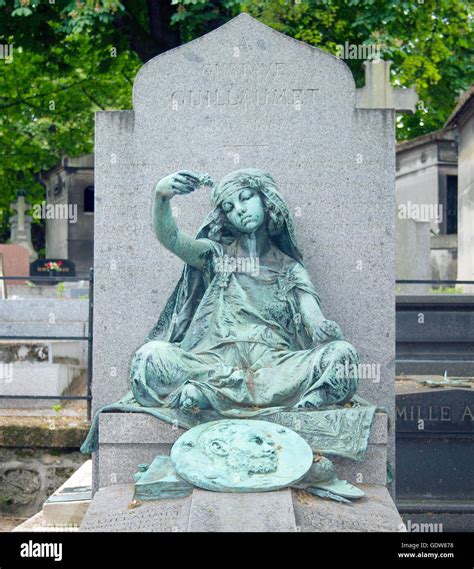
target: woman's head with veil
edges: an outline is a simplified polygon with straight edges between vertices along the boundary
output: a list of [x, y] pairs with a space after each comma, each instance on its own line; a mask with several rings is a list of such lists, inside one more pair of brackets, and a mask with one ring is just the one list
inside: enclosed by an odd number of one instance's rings
[[278, 192], [273, 178], [269, 174], [260, 170], [250, 169], [238, 170], [227, 175], [214, 187], [212, 194], [212, 203], [215, 208], [215, 218], [211, 224], [209, 230], [208, 237], [219, 242], [230, 242], [243, 233], [251, 233], [258, 230], [264, 224], [269, 236], [276, 236], [283, 230], [284, 222], [282, 214], [268, 196], [269, 192]]
[[203, 228], [206, 227], [205, 236], [217, 242], [229, 244], [244, 234], [252, 233], [264, 227], [269, 237], [286, 253], [299, 261], [302, 257], [296, 243], [294, 224], [287, 206], [277, 188], [275, 181], [269, 173], [253, 168], [246, 168], [229, 173], [219, 183], [214, 185], [211, 198], [214, 209], [206, 220]]

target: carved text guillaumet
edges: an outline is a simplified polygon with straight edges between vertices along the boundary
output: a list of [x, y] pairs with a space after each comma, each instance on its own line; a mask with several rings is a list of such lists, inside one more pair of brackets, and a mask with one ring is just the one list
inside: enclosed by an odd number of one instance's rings
[[316, 105], [316, 96], [317, 88], [260, 88], [238, 89], [214, 89], [190, 89], [176, 90], [172, 92], [170, 100], [170, 105], [173, 110], [177, 110], [186, 107], [223, 107], [253, 106], [302, 105], [307, 104], [312, 105]]

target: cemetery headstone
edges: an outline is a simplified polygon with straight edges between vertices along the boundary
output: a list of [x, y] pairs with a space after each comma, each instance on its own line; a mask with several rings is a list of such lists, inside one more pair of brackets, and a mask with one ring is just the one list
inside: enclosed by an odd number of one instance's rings
[[[183, 264], [156, 242], [151, 222], [153, 188], [161, 178], [181, 168], [208, 173], [217, 181], [232, 170], [251, 167], [271, 172], [295, 220], [307, 270], [323, 301], [323, 312], [341, 325], [345, 338], [357, 348], [367, 371], [359, 385], [360, 396], [386, 409], [394, 425], [395, 266], [394, 201], [395, 160], [394, 108], [358, 108], [354, 80], [348, 67], [334, 56], [287, 37], [263, 25], [244, 13], [217, 30], [148, 62], [137, 74], [134, 86], [133, 111], [99, 112], [96, 117], [96, 167], [94, 373], [93, 403], [96, 410], [121, 398], [129, 389], [129, 372], [133, 353], [142, 345], [178, 280]], [[111, 440], [99, 439], [100, 477], [96, 458], [95, 488], [116, 484], [131, 464], [148, 463], [168, 441], [151, 437], [154, 428], [133, 412], [120, 416], [120, 428]], [[210, 208], [210, 194], [204, 188], [173, 202], [173, 212], [180, 228], [192, 236]], [[379, 436], [381, 451], [370, 458], [385, 471], [387, 455], [393, 466], [393, 428]]]
[[472, 525], [473, 514], [469, 504], [474, 497], [471, 475], [472, 447], [474, 440], [474, 382], [463, 377], [465, 388], [453, 386], [430, 386], [414, 380], [397, 381], [397, 452], [399, 463], [396, 481], [397, 504], [406, 521], [415, 524], [430, 524], [426, 527], [437, 527], [439, 531], [468, 531]]
[[10, 218], [11, 234], [11, 243], [17, 243], [26, 249], [29, 254], [30, 263], [39, 257], [34, 248], [31, 239], [31, 222], [32, 218], [26, 214], [26, 212], [29, 206], [25, 200], [25, 192], [21, 190], [18, 194], [17, 201], [12, 206], [18, 213]]
[[[29, 255], [27, 250], [19, 244], [0, 244], [0, 255], [2, 259], [3, 272], [2, 276], [14, 276], [19, 277], [29, 275]], [[4, 280], [5, 294], [6, 298], [8, 295], [7, 289], [16, 285], [20, 285], [26, 282], [22, 280]]]
[[[397, 218], [396, 227], [396, 276], [398, 280], [431, 280], [430, 254], [430, 223], [427, 221], [420, 221], [413, 219], [401, 219]], [[424, 294], [428, 293], [429, 285], [425, 284], [399, 284], [399, 289], [402, 294]]]
[[[60, 276], [72, 277], [76, 275], [75, 266], [73, 262], [66, 259], [39, 259], [30, 264], [30, 275], [33, 277], [38, 276], [43, 277], [47, 276], [54, 277], [62, 277]], [[34, 282], [34, 278], [30, 279]], [[55, 283], [55, 280], [50, 282]]]

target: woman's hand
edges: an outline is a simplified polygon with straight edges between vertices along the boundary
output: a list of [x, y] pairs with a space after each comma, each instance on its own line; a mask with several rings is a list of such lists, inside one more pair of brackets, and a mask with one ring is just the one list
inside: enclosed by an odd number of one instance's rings
[[199, 187], [200, 183], [200, 176], [192, 171], [182, 170], [165, 177], [159, 181], [155, 188], [155, 196], [167, 199], [171, 199], [175, 195], [182, 195], [190, 193]]
[[342, 331], [339, 325], [335, 322], [330, 320], [324, 319], [315, 327], [313, 337], [316, 342], [323, 343], [330, 341], [343, 339]]
[[203, 239], [195, 239], [179, 229], [173, 216], [171, 208], [170, 199], [175, 195], [182, 195], [190, 193], [201, 185], [206, 185], [206, 175], [200, 175], [187, 170], [181, 170], [162, 179], [156, 184], [153, 208], [153, 225], [155, 233], [160, 243], [186, 263], [200, 270], [207, 268], [208, 264], [208, 254], [211, 250], [210, 241]]

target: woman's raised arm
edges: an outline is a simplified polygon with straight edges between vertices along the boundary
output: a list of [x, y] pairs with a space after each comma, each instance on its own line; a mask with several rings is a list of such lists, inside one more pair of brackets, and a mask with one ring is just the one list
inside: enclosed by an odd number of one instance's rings
[[171, 210], [170, 201], [174, 195], [184, 195], [190, 193], [200, 186], [200, 175], [190, 171], [183, 170], [167, 176], [159, 181], [155, 189], [155, 195], [153, 209], [153, 225], [155, 233], [160, 243], [184, 261], [194, 267], [200, 269], [204, 268], [207, 261], [206, 257], [211, 248], [208, 242], [204, 240], [197, 240], [178, 229], [177, 225]]

